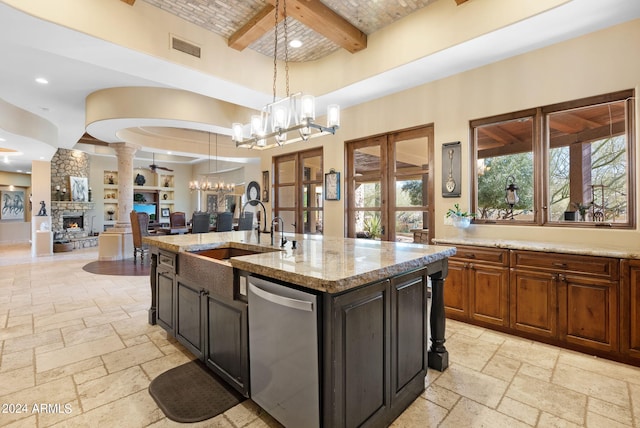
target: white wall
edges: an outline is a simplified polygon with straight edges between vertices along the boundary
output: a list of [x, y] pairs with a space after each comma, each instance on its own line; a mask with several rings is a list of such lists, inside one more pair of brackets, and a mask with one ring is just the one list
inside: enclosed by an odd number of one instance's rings
[[[344, 172], [344, 141], [429, 123], [435, 126], [435, 158], [433, 163], [436, 189], [441, 189], [441, 147], [444, 142], [462, 141], [463, 182], [461, 199], [442, 198], [438, 191], [435, 197], [436, 237], [457, 236], [457, 230], [444, 224], [444, 213], [457, 202], [464, 208], [470, 207], [469, 120], [631, 88], [640, 89], [640, 19], [631, 22], [462, 73], [342, 111], [342, 126], [335, 136], [322, 137], [308, 146], [323, 145], [325, 173], [331, 168]], [[604, 242], [624, 248], [640, 248], [638, 230], [613, 231], [526, 226], [474, 225], [467, 231], [470, 236], [494, 239], [521, 239], [538, 241], [582, 243], [586, 246], [595, 246]], [[344, 196], [341, 201], [327, 202], [325, 212], [325, 236], [344, 236]], [[262, 153], [262, 168], [270, 166], [272, 156], [303, 149], [297, 144]], [[640, 127], [639, 105], [636, 99], [636, 123]], [[639, 199], [636, 194], [636, 213], [640, 213]], [[639, 164], [637, 155], [633, 162], [638, 170]]]

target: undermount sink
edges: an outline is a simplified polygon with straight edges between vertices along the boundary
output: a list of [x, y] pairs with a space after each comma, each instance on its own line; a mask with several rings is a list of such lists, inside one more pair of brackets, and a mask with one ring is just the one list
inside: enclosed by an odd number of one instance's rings
[[260, 251], [244, 249], [232, 247], [219, 247], [216, 248], [198, 251], [194, 251], [193, 254], [195, 254], [206, 257], [219, 260], [226, 260], [233, 257], [250, 255], [262, 253], [266, 251]]

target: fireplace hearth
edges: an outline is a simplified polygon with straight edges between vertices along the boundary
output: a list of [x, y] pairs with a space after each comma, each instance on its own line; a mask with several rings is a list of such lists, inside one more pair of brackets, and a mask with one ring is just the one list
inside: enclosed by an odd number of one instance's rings
[[63, 215], [63, 230], [80, 230], [84, 229], [84, 215], [80, 214], [74, 215]]

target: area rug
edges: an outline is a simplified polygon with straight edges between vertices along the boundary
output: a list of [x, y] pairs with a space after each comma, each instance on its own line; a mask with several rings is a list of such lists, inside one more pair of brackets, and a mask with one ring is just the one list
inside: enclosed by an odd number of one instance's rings
[[149, 392], [159, 407], [169, 419], [177, 422], [190, 423], [206, 420], [224, 412], [246, 399], [212, 372], [200, 360], [194, 360], [163, 373], [154, 379], [149, 386]]
[[114, 275], [137, 276], [150, 276], [150, 263], [146, 260], [142, 265], [138, 259], [134, 264], [134, 260], [132, 258], [118, 261], [97, 261], [91, 262], [83, 266], [83, 270], [91, 273], [103, 275]]

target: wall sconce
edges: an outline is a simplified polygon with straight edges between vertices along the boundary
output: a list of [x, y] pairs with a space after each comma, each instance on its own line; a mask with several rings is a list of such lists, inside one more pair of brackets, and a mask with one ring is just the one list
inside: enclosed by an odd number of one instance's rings
[[514, 219], [513, 208], [519, 201], [519, 197], [517, 194], [517, 190], [519, 189], [515, 183], [515, 179], [513, 176], [509, 176], [506, 181], [505, 194], [505, 201], [509, 207], [509, 209], [504, 215], [503, 219]]

